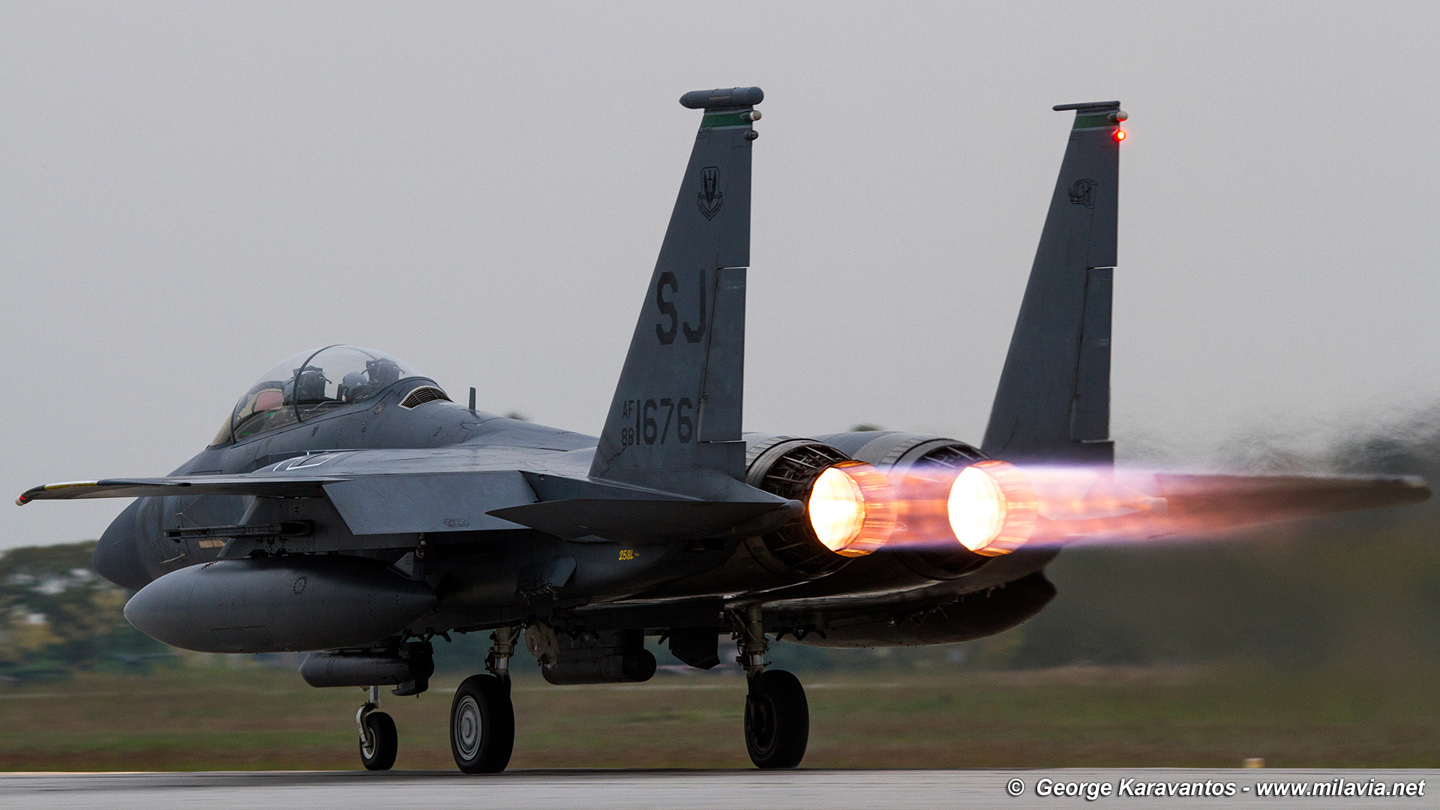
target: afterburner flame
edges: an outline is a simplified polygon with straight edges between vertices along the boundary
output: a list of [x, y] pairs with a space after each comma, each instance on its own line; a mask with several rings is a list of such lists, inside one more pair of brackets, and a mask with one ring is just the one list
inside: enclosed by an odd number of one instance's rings
[[844, 461], [825, 469], [814, 481], [807, 503], [807, 510], [811, 526], [818, 540], [828, 549], [843, 556], [864, 556], [883, 546], [895, 529], [895, 508], [892, 491], [886, 476], [870, 465], [862, 462]]
[[986, 460], [964, 468], [951, 485], [947, 506], [950, 527], [957, 541], [968, 550], [986, 556], [997, 556], [1009, 553], [1024, 545], [1034, 531], [1038, 506], [1035, 492], [1026, 477], [1010, 464], [1000, 461]]
[[1235, 529], [1320, 514], [1420, 502], [1431, 494], [1421, 479], [1393, 476], [1260, 475], [1176, 472], [1095, 465], [1017, 465], [987, 458], [957, 471], [947, 464], [919, 465], [882, 473], [867, 464], [847, 460], [824, 470], [814, 483], [809, 496], [811, 529], [828, 550], [847, 556], [863, 556], [883, 546], [890, 551], [972, 553], [988, 557], [1003, 556], [1021, 548], [1056, 548], [1074, 543], [1148, 543], [1167, 538], [1182, 540], [1224, 536]]

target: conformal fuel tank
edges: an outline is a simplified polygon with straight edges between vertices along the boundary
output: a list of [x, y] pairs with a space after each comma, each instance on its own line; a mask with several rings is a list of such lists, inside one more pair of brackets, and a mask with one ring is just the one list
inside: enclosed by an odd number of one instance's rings
[[276, 558], [219, 561], [170, 572], [141, 589], [124, 607], [125, 618], [147, 635], [172, 646], [203, 652], [253, 653], [365, 647], [399, 632], [434, 606], [437, 595], [424, 583], [408, 580], [379, 561], [348, 556], [291, 556]]

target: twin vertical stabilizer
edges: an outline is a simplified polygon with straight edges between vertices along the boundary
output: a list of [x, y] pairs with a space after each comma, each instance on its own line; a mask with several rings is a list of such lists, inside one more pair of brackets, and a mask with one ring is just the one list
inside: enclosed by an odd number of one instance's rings
[[1113, 271], [1116, 261], [1118, 156], [1125, 114], [1117, 101], [1055, 106], [1055, 111], [1075, 110], [1076, 116], [981, 447], [987, 455], [1011, 461], [1113, 465], [1113, 442], [1109, 440], [1110, 350]]
[[715, 492], [715, 476], [743, 480], [746, 454], [741, 435], [746, 276], [750, 243], [751, 150], [763, 92], [755, 87], [689, 92], [679, 100], [684, 107], [705, 111], [590, 471], [590, 476], [701, 496]]
[[[762, 90], [751, 87], [686, 93], [680, 104], [703, 111], [703, 117], [590, 472], [590, 477], [698, 495], [716, 494], [716, 478], [744, 479], [745, 456], [741, 430], [746, 281], [750, 236], [751, 153]], [[1124, 117], [1117, 101], [1056, 106], [1055, 110], [1074, 110], [1076, 116], [998, 388], [982, 448], [991, 457], [1021, 462], [1113, 464], [1113, 444], [1109, 438], [1111, 303], [1116, 252], [1118, 155]]]

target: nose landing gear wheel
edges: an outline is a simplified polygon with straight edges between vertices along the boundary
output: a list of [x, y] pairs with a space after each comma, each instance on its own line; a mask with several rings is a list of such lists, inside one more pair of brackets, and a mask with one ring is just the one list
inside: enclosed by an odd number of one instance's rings
[[388, 770], [393, 766], [398, 750], [398, 734], [393, 720], [387, 713], [375, 711], [367, 714], [362, 721], [363, 732], [359, 745], [362, 763], [367, 770], [376, 771]]
[[749, 692], [746, 703], [744, 728], [748, 753], [755, 766], [762, 769], [792, 768], [797, 766], [804, 757], [808, 741], [808, 705], [803, 688], [795, 676], [783, 670], [767, 670], [756, 674], [749, 681]]
[[484, 674], [470, 677], [461, 684], [452, 702], [450, 729], [452, 754], [459, 769], [467, 773], [496, 773], [504, 770], [512, 754], [514, 738], [514, 716], [508, 683], [493, 675]]

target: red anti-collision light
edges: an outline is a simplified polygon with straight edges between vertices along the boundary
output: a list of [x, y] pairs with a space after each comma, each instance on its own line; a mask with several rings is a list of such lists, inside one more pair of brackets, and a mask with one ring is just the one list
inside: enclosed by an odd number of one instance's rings
[[1123, 130], [1117, 128], [1114, 132], [1112, 136], [1117, 143], [1124, 140], [1127, 136], [1127, 133]]

